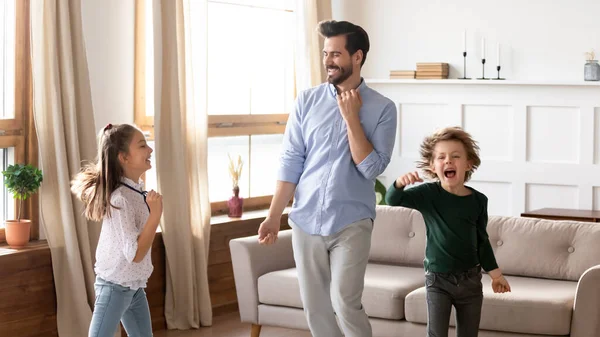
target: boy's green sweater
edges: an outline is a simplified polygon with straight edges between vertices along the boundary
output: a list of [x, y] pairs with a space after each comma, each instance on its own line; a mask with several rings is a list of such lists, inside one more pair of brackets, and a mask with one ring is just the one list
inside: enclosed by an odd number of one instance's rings
[[427, 240], [424, 266], [426, 270], [443, 273], [465, 271], [480, 264], [485, 271], [490, 271], [498, 267], [486, 230], [488, 218], [487, 211], [487, 196], [467, 186], [473, 192], [467, 196], [459, 196], [445, 191], [439, 182], [426, 183], [410, 188], [395, 188], [395, 181], [386, 192], [386, 204], [393, 206], [400, 206], [418, 210], [423, 216], [426, 226], [426, 236]]

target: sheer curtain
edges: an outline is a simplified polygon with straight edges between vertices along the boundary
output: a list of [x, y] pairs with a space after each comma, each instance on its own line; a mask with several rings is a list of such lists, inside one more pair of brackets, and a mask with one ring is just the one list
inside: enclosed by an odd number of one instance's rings
[[160, 21], [155, 23], [155, 45], [161, 46], [155, 49], [158, 53], [155, 59], [159, 76], [155, 76], [155, 88], [157, 109], [155, 117], [156, 153], [159, 191], [163, 194], [164, 207], [162, 230], [167, 262], [167, 289], [165, 311], [168, 329], [187, 329], [212, 325], [212, 312], [208, 286], [207, 270], [210, 229], [210, 205], [208, 197], [206, 85], [207, 0], [162, 0], [158, 9]]

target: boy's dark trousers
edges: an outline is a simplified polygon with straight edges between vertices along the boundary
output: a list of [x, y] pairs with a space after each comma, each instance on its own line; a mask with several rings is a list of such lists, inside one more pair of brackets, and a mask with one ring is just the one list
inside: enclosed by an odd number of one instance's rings
[[481, 280], [482, 278], [481, 267], [477, 266], [466, 271], [458, 273], [439, 273], [427, 271], [425, 276], [426, 280], [427, 306], [428, 313], [427, 332], [427, 337], [447, 337], [452, 305], [456, 310], [456, 325], [457, 337], [476, 337], [478, 334], [483, 297]]

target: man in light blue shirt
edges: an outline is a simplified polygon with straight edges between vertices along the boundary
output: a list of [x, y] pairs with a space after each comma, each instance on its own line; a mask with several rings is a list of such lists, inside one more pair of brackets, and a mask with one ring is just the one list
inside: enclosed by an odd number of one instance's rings
[[293, 195], [294, 203], [289, 216], [289, 223], [293, 230], [292, 238], [302, 301], [312, 335], [316, 337], [341, 337], [342, 333], [336, 321], [336, 313], [346, 337], [372, 337], [370, 324], [361, 302], [365, 272], [369, 254], [376, 199], [374, 190], [375, 178], [383, 172], [389, 163], [395, 140], [397, 115], [395, 103], [366, 85], [360, 73], [369, 49], [368, 34], [360, 27], [348, 22], [325, 21], [319, 24], [319, 33], [325, 38], [323, 62], [328, 74], [328, 82], [302, 92], [298, 95], [295, 112], [290, 114], [284, 137], [278, 181], [268, 216], [259, 228], [259, 242], [270, 245], [276, 241], [283, 210]]

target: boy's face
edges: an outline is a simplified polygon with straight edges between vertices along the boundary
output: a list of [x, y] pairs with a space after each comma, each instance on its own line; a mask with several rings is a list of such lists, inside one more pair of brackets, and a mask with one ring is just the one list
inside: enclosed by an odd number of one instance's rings
[[440, 141], [435, 146], [431, 166], [431, 170], [435, 172], [437, 176], [444, 186], [455, 187], [463, 185], [465, 181], [465, 175], [472, 167], [471, 161], [467, 159], [467, 154], [464, 146], [461, 141], [450, 140], [448, 141]]

